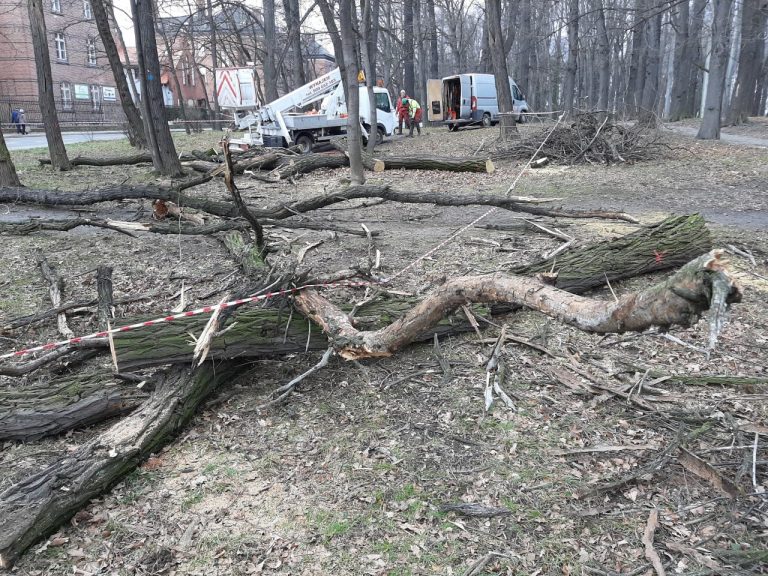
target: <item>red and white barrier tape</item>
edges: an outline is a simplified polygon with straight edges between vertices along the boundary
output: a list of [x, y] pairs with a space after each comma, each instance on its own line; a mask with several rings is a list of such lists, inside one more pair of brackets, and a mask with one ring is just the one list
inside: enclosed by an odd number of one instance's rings
[[211, 313], [219, 309], [224, 309], [250, 303], [267, 300], [276, 297], [295, 294], [300, 291], [311, 288], [340, 288], [347, 287], [352, 288], [372, 286], [378, 282], [366, 281], [357, 282], [338, 282], [318, 284], [309, 284], [267, 293], [207, 306], [192, 310], [137, 323], [106, 330], [64, 340], [49, 343], [0, 355], [0, 360], [21, 357], [34, 353], [44, 351], [50, 351], [64, 346], [76, 344], [86, 341], [106, 337], [111, 334], [117, 334], [147, 327], [171, 322], [175, 320]]

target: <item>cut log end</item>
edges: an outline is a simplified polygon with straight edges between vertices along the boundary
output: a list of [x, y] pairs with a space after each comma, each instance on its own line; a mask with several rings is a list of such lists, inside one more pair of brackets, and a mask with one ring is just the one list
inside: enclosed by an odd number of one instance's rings
[[486, 170], [487, 173], [491, 174], [495, 172], [495, 167], [492, 160], [488, 159], [485, 164]]
[[384, 171], [385, 169], [385, 162], [379, 159], [375, 159], [373, 163], [373, 170], [375, 173], [379, 173]]

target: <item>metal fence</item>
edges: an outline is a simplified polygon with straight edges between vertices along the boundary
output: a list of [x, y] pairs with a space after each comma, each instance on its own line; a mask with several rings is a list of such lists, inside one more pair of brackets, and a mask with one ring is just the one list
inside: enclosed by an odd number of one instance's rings
[[[97, 109], [90, 101], [73, 101], [65, 103], [56, 100], [56, 106], [61, 130], [97, 130], [114, 129], [123, 130], [127, 121], [120, 102], [101, 102]], [[42, 129], [43, 123], [38, 100], [6, 99], [0, 99], [0, 124], [7, 133], [16, 131], [12, 121], [12, 111], [24, 109], [27, 129]], [[215, 112], [204, 108], [185, 107], [187, 122], [196, 129], [211, 128], [215, 122]], [[169, 123], [174, 127], [184, 127], [180, 107], [166, 107], [166, 113]], [[231, 118], [221, 113], [219, 120], [224, 123], [231, 122]]]

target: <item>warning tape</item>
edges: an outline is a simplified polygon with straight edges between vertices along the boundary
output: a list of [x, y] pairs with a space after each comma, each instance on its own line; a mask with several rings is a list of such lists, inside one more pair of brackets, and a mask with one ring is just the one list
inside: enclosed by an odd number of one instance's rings
[[82, 342], [106, 337], [112, 335], [167, 323], [177, 320], [210, 313], [216, 311], [282, 296], [291, 295], [310, 288], [347, 288], [367, 287], [384, 282], [380, 281], [360, 281], [358, 282], [339, 282], [303, 285], [298, 287], [289, 288], [212, 305], [206, 306], [192, 310], [115, 328], [101, 331], [60, 341], [50, 342], [39, 346], [23, 349], [0, 355], [0, 360], [11, 358], [16, 358], [43, 351], [51, 351], [64, 346], [77, 344]]

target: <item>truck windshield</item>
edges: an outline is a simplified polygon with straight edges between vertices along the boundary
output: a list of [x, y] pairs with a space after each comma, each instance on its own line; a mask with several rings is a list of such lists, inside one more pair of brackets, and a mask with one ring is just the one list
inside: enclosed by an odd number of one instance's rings
[[385, 112], [391, 112], [391, 108], [389, 96], [386, 92], [378, 92], [375, 94], [376, 108]]

